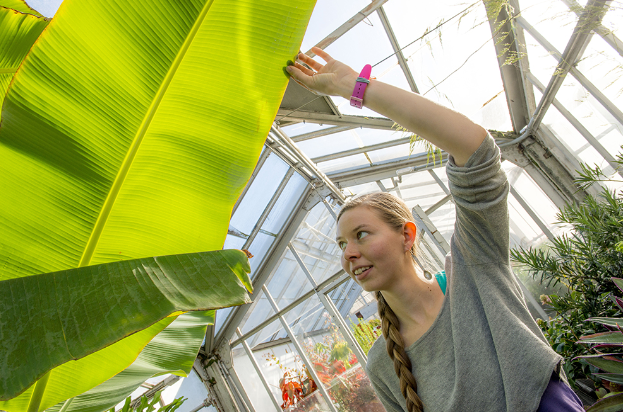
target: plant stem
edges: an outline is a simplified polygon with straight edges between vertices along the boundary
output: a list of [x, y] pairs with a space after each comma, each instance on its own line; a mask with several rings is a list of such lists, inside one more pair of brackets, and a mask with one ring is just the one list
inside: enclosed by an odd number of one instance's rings
[[51, 372], [52, 371], [48, 371], [45, 375], [36, 382], [28, 407], [27, 412], [39, 412], [39, 408], [50, 376]]

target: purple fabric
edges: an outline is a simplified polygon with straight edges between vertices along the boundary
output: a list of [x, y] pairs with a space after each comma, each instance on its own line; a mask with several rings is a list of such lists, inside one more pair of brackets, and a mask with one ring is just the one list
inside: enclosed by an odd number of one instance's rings
[[541, 399], [537, 412], [584, 412], [584, 408], [580, 399], [566, 383], [560, 379], [558, 375], [554, 372], [551, 377], [548, 385]]

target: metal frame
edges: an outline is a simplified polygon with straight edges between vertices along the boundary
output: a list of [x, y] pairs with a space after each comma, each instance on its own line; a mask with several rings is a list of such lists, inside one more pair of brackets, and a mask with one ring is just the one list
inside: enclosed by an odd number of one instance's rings
[[[623, 42], [606, 27], [602, 24], [600, 24], [593, 30], [598, 34], [616, 51], [623, 57]], [[585, 8], [574, 0], [562, 0], [570, 9], [580, 16], [582, 12]]]
[[612, 0], [589, 0], [586, 7], [582, 13], [564, 52], [559, 60], [559, 64], [547, 87], [544, 92], [540, 102], [528, 125], [528, 133], [539, 128], [541, 122], [549, 106], [553, 101], [557, 92], [562, 85], [566, 76], [582, 55], [592, 35], [592, 30], [587, 30], [587, 27], [594, 25], [600, 25], [608, 6]]
[[[584, 88], [590, 92], [593, 96], [617, 121], [623, 125], [623, 112], [615, 105], [575, 67], [570, 67], [569, 72]], [[560, 62], [561, 58], [561, 53], [521, 16], [518, 16], [515, 21], [532, 35], [539, 43], [543, 47], [555, 58]]]
[[[323, 50], [330, 45], [371, 14], [389, 0], [372, 0], [370, 4], [364, 8], [354, 16], [343, 24], [315, 45], [317, 47]], [[304, 53], [310, 57], [314, 57], [316, 55], [310, 50]]]
[[[338, 412], [332, 402], [324, 385], [317, 375], [313, 365], [309, 360], [307, 356], [297, 340], [294, 333], [293, 333], [284, 317], [280, 314], [279, 319], [291, 340], [308, 371], [316, 383], [318, 388], [324, 397], [329, 407], [332, 412]], [[266, 285], [262, 285], [262, 289], [272, 307], [275, 312], [279, 312], [280, 310], [267, 289]]]
[[[318, 285], [312, 275], [320, 261], [332, 261], [323, 256], [328, 246], [322, 246], [317, 250], [311, 250], [293, 239], [312, 207], [321, 200], [335, 220], [336, 212], [326, 198], [330, 196], [341, 203], [344, 199], [339, 187], [397, 178], [403, 174], [428, 170], [446, 196], [425, 211], [420, 209], [417, 214], [422, 218], [423, 227], [427, 228], [428, 215], [452, 199], [448, 189], [433, 170], [448, 161], [445, 153], [440, 164], [430, 165], [425, 154], [324, 174], [314, 164], [407, 143], [411, 139], [405, 138], [309, 159], [294, 143], [361, 127], [392, 131], [395, 126], [393, 121], [385, 118], [342, 115], [334, 109], [334, 115], [308, 112], [291, 112], [281, 109], [276, 117], [283, 122], [308, 122], [335, 126], [321, 130], [290, 137], [275, 123], [266, 146], [288, 163], [291, 167], [254, 228], [245, 245], [250, 245], [294, 172], [299, 173], [311, 183], [293, 210], [259, 268], [253, 282], [257, 291], [252, 297], [253, 304], [234, 309], [210, 347], [221, 347], [237, 331], [238, 337], [231, 345], [242, 344], [253, 361], [253, 353], [246, 340], [252, 337], [256, 339], [263, 328], [279, 319], [303, 359], [307, 360], [284, 316], [315, 294], [334, 320], [351, 348], [362, 362], [366, 360], [344, 321], [341, 312], [349, 309], [350, 279], [342, 270]], [[554, 97], [563, 80], [554, 75], [537, 107], [535, 102], [532, 87], [526, 80], [534, 83], [528, 68], [528, 60], [524, 57], [517, 65], [503, 66], [501, 70], [514, 129], [518, 132], [528, 125], [528, 133], [538, 137], [547, 144], [553, 154], [564, 161], [576, 158], [540, 123], [550, 104], [561, 105]], [[623, 114], [572, 66], [582, 54], [591, 35], [580, 31], [581, 22], [595, 22], [600, 20], [586, 10], [562, 55], [552, 47], [520, 16], [506, 16], [517, 20], [518, 26], [509, 25], [509, 49], [520, 53], [524, 28], [558, 58], [563, 71], [571, 73], [606, 109], [618, 121], [623, 124]], [[286, 248], [290, 249], [295, 259], [313, 287], [281, 310], [266, 288], [279, 264]], [[549, 185], [543, 188], [558, 206], [571, 198], [577, 201], [582, 196], [569, 195], [566, 186], [547, 174], [547, 167], [559, 167], [534, 161], [534, 154], [541, 149], [535, 148], [533, 140], [529, 139], [506, 149], [525, 151], [520, 161], [540, 186], [544, 181]], [[377, 12], [412, 90], [418, 91], [382, 5], [388, 0], [374, 0], [363, 10], [322, 41], [319, 46], [326, 47], [372, 13]], [[256, 304], [262, 292], [276, 313], [243, 335], [239, 327]], [[550, 239], [554, 236], [511, 185], [511, 193]], [[594, 137], [566, 112], [562, 113], [600, 153], [605, 150]], [[310, 227], [308, 239], [302, 242], [313, 241], [312, 236], [323, 238], [320, 242], [328, 241], [323, 233], [316, 233], [316, 228]], [[316, 259], [315, 266], [309, 270], [303, 261], [302, 254], [308, 254]], [[438, 231], [430, 237], [442, 252], [449, 246], [437, 239]], [[606, 8], [609, 0], [590, 0], [588, 10], [591, 4]], [[380, 185], [383, 190], [398, 190], [398, 184], [394, 181], [394, 188], [387, 189]], [[518, 0], [511, 0], [511, 4], [518, 10]], [[337, 306], [329, 293], [337, 295]], [[234, 378], [230, 377], [234, 386], [241, 386]], [[322, 387], [322, 392], [330, 405], [330, 399]], [[261, 162], [251, 178], [255, 177], [261, 166]], [[287, 289], [287, 285], [281, 291], [278, 300]], [[287, 283], [294, 282], [294, 273]], [[507, 45], [496, 45], [500, 50]], [[276, 409], [280, 410], [272, 395]], [[259, 365], [254, 365], [260, 374]], [[568, 3], [576, 0], [562, 0]], [[263, 382], [270, 393], [267, 383]]]
[[419, 94], [420, 93], [411, 72], [406, 60], [399, 45], [388, 18], [385, 12], [382, 6], [377, 9], [377, 13], [386, 32], [390, 42], [398, 60], [400, 66], [412, 91]]
[[[610, 165], [614, 169], [616, 170], [618, 166], [614, 157], [582, 124], [579, 120], [568, 111], [558, 100], [554, 98], [551, 103], [587, 141]], [[531, 73], [527, 73], [527, 78], [530, 82], [533, 85], [542, 92], [544, 92], [544, 85]], [[623, 177], [623, 169], [618, 172]]]

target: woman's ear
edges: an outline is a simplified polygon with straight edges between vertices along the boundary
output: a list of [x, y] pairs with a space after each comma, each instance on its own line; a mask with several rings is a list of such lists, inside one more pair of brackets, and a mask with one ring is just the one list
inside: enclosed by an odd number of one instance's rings
[[410, 251], [413, 245], [416, 241], [417, 232], [417, 228], [414, 222], [408, 221], [403, 224], [403, 230], [404, 242], [405, 252]]

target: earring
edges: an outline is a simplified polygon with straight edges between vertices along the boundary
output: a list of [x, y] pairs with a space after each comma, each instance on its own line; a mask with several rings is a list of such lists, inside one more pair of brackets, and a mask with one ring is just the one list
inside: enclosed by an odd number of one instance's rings
[[428, 271], [425, 270], [424, 273], [424, 275], [427, 280], [431, 280], [432, 278], [432, 274]]

